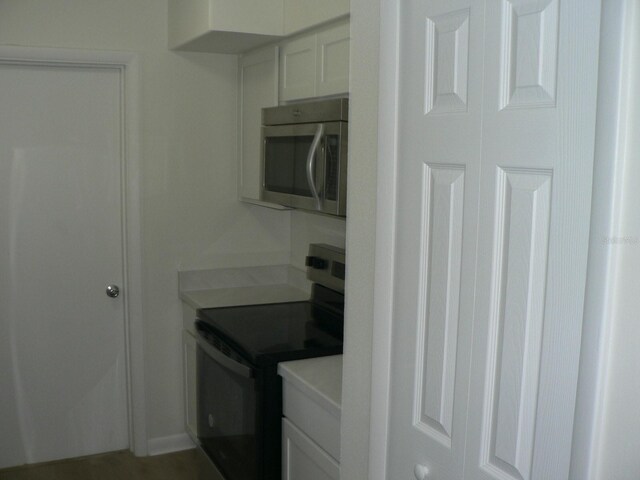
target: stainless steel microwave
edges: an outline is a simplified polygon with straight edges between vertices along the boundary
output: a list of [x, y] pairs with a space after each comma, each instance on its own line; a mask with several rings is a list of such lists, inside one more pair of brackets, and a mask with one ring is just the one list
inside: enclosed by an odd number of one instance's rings
[[348, 99], [342, 98], [268, 108], [262, 109], [262, 183], [261, 196], [262, 200], [287, 206], [331, 215], [346, 216], [348, 136]]

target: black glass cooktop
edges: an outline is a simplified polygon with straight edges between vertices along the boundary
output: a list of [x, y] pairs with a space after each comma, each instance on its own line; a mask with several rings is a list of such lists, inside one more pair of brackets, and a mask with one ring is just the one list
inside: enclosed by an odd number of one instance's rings
[[342, 353], [343, 323], [342, 315], [310, 301], [202, 309], [198, 311], [197, 328], [215, 337], [252, 364], [262, 364], [315, 356], [322, 356]]

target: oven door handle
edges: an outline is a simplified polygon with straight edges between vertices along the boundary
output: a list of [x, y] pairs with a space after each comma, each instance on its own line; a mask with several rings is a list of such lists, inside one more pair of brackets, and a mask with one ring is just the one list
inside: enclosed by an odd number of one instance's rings
[[315, 162], [317, 150], [324, 133], [325, 125], [321, 123], [318, 126], [313, 140], [307, 157], [307, 179], [310, 190], [315, 201], [317, 210], [322, 210], [321, 200], [316, 187], [316, 179], [314, 178]]
[[207, 340], [198, 335], [197, 340], [198, 347], [202, 349], [206, 355], [207, 355], [219, 364], [231, 371], [245, 378], [254, 378], [253, 369], [242, 364], [232, 359], [207, 342]]

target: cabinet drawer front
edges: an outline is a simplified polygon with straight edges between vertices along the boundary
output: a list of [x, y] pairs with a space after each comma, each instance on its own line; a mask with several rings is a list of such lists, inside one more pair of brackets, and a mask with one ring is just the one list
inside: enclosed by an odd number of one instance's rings
[[338, 463], [301, 431], [285, 418], [283, 421], [283, 480], [339, 480], [340, 476]]
[[340, 457], [340, 417], [329, 411], [307, 395], [290, 383], [285, 381], [284, 386], [283, 411], [285, 416], [330, 455], [335, 459], [339, 461]]

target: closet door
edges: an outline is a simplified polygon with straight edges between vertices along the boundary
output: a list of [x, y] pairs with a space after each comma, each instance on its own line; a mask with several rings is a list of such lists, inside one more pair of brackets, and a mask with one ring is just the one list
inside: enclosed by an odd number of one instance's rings
[[599, 0], [400, 0], [400, 53], [398, 103], [398, 161], [393, 326], [387, 479], [411, 478], [449, 480], [564, 480], [568, 479], [579, 356], [590, 216], [600, 6]]
[[492, 0], [486, 2], [485, 76], [479, 249], [466, 467], [468, 479], [533, 480], [565, 480], [569, 473], [583, 313], [591, 203], [600, 4], [599, 0]]
[[459, 479], [463, 476], [466, 417], [473, 310], [481, 147], [481, 120], [483, 37], [483, 3], [466, 0], [401, 0], [399, 126], [397, 232], [391, 398], [389, 432], [389, 479], [409, 479], [424, 472], [420, 465], [427, 466], [433, 479]]

